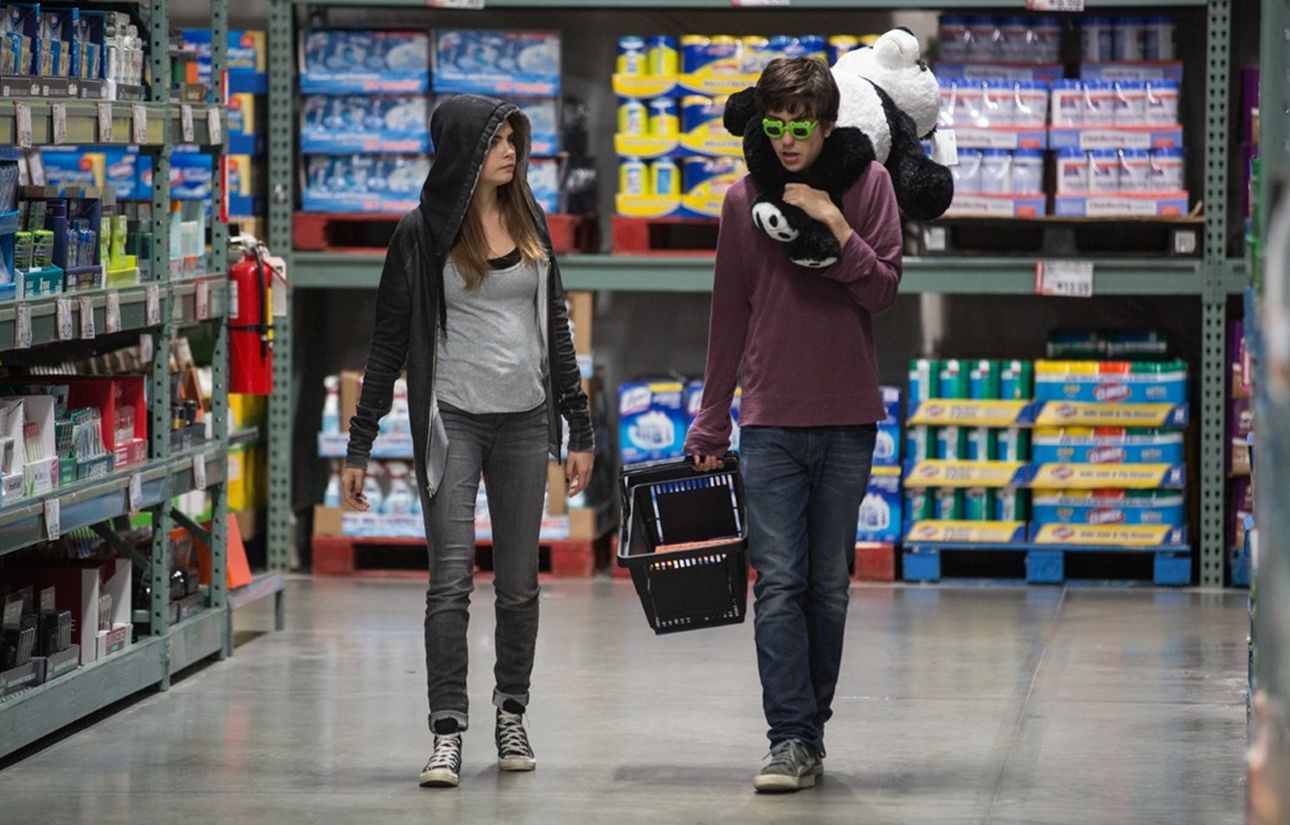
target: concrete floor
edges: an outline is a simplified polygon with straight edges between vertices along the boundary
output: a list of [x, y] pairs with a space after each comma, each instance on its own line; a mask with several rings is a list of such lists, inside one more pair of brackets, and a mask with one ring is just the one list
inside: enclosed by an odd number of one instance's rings
[[[1247, 613], [1245, 595], [1150, 590], [866, 587], [853, 590], [848, 646], [828, 743], [827, 776], [816, 789], [789, 796], [756, 797], [750, 783], [766, 750], [750, 625], [654, 638], [628, 582], [559, 580], [546, 583], [530, 729], [540, 766], [535, 774], [499, 774], [491, 741], [491, 587], [479, 586], [471, 634], [473, 726], [466, 736], [462, 785], [458, 790], [419, 790], [416, 776], [428, 753], [421, 635], [422, 587], [413, 581], [298, 580], [288, 590], [288, 630], [244, 641], [233, 658], [176, 682], [0, 771], [0, 820], [17, 823], [336, 823], [373, 822], [552, 823], [993, 823], [1235, 824], [1243, 819]], [[238, 614], [239, 631], [272, 628], [268, 603]]]

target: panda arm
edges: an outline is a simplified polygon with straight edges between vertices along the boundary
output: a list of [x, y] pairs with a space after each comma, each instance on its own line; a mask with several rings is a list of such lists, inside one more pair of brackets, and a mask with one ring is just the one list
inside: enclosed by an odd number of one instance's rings
[[715, 261], [714, 282], [702, 405], [685, 441], [685, 452], [692, 455], [721, 456], [728, 452], [732, 427], [730, 410], [750, 321], [751, 309], [745, 274], [748, 270], [745, 251], [751, 242], [751, 223], [748, 218], [749, 206], [746, 187], [740, 186], [729, 189], [723, 203]]
[[843, 213], [853, 230], [843, 245], [842, 254], [836, 264], [822, 271], [823, 276], [842, 283], [853, 300], [871, 313], [878, 313], [888, 309], [895, 299], [902, 273], [902, 233], [899, 210], [888, 171], [879, 164], [871, 164], [859, 181], [843, 194]]

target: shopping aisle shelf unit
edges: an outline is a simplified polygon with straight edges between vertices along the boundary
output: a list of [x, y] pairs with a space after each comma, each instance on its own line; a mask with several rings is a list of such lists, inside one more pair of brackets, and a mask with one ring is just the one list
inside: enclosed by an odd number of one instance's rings
[[[1198, 372], [1202, 386], [1201, 403], [1195, 415], [1200, 429], [1200, 528], [1193, 543], [1199, 550], [1199, 583], [1208, 587], [1222, 587], [1225, 567], [1223, 442], [1224, 438], [1224, 348], [1226, 300], [1244, 288], [1244, 265], [1226, 257], [1228, 217], [1223, 208], [1208, 209], [1203, 222], [1202, 255], [1190, 258], [1098, 257], [1093, 266], [1093, 293], [1101, 295], [1187, 296], [1203, 305], [1203, 352]], [[382, 260], [375, 255], [292, 251], [293, 192], [296, 172], [295, 120], [297, 11], [300, 6], [343, 7], [425, 8], [425, 0], [271, 0], [269, 29], [270, 57], [270, 238], [272, 247], [287, 256], [294, 286], [308, 288], [375, 288]], [[1117, 0], [1087, 0], [1089, 8], [1190, 8], [1206, 14], [1205, 58], [1188, 61], [1204, 79], [1205, 135], [1191, 144], [1203, 147], [1204, 204], [1227, 204], [1231, 0], [1148, 0], [1128, 3]], [[712, 289], [711, 256], [620, 256], [596, 254], [564, 256], [560, 262], [567, 289], [706, 293]], [[902, 292], [989, 295], [1035, 294], [1036, 257], [906, 258]], [[285, 554], [291, 537], [292, 434], [289, 425], [273, 425], [270, 434], [270, 554]], [[489, 7], [549, 9], [573, 22], [579, 11], [613, 8], [686, 10], [728, 8], [730, 0], [490, 0]], [[794, 9], [899, 10], [1016, 9], [1016, 0], [943, 0], [931, 3], [884, 0], [794, 0]], [[293, 407], [290, 356], [275, 361], [274, 422], [285, 422]], [[278, 330], [279, 357], [289, 354], [289, 324]]]
[[[222, 104], [172, 102], [168, 3], [155, 0], [144, 9], [152, 81], [142, 102], [26, 97], [20, 89], [0, 110], [0, 141], [9, 153], [18, 152], [17, 117], [23, 106], [30, 113], [32, 149], [57, 143], [135, 145], [152, 159], [151, 221], [153, 279], [126, 287], [82, 291], [54, 297], [0, 303], [0, 350], [11, 351], [17, 342], [20, 306], [30, 314], [30, 348], [61, 346], [74, 353], [78, 343], [59, 339], [55, 321], [61, 300], [71, 304], [74, 327], [81, 330], [80, 310], [90, 308], [98, 336], [107, 333], [109, 303], [119, 306], [119, 333], [151, 336], [153, 357], [147, 377], [150, 418], [148, 459], [100, 478], [63, 485], [48, 493], [20, 499], [0, 508], [0, 558], [48, 539], [47, 513], [57, 509], [61, 531], [92, 527], [107, 543], [123, 548], [113, 523], [137, 510], [150, 514], [153, 533], [149, 555], [130, 551], [151, 585], [148, 633], [124, 648], [43, 683], [0, 697], [0, 758], [142, 689], [168, 688], [171, 675], [207, 658], [225, 655], [229, 640], [229, 596], [226, 585], [227, 354], [227, 230], [218, 220], [212, 223], [208, 276], [168, 281], [171, 195], [168, 164], [173, 143], [207, 144], [217, 166], [223, 153], [222, 140], [212, 140], [212, 123], [221, 136], [227, 133], [226, 113]], [[177, 331], [198, 325], [209, 325], [212, 341], [211, 438], [187, 450], [171, 446], [170, 342]], [[180, 621], [171, 622], [169, 534], [177, 526], [186, 526], [211, 548], [211, 581], [206, 608]], [[212, 101], [223, 100], [222, 77], [226, 54], [227, 0], [212, 0], [211, 20], [214, 33]], [[213, 519], [209, 531], [192, 524], [174, 509], [174, 498], [204, 486], [211, 498]], [[220, 175], [214, 175], [214, 203], [222, 199]], [[99, 133], [105, 111], [111, 119], [110, 134]], [[148, 123], [133, 131], [141, 111]], [[56, 139], [54, 118], [65, 119]]]

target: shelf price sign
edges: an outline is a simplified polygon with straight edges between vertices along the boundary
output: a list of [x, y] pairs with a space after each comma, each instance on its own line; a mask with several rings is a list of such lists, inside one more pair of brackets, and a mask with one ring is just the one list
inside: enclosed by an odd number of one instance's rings
[[210, 283], [207, 281], [198, 281], [195, 286], [195, 319], [200, 321], [209, 319], [211, 314], [210, 297]]
[[193, 458], [193, 469], [194, 489], [200, 491], [204, 491], [207, 485], [206, 472], [206, 462], [204, 454], [199, 454]]
[[160, 300], [159, 287], [155, 285], [149, 285], [145, 291], [145, 321], [148, 326], [154, 326], [159, 325], [161, 321], [160, 308]]
[[219, 145], [223, 142], [221, 112], [218, 107], [211, 107], [207, 112], [208, 129], [210, 137], [210, 144], [214, 146]]
[[100, 143], [109, 143], [113, 142], [113, 107], [111, 102], [105, 101], [101, 101], [96, 104], [99, 140]]
[[78, 299], [78, 306], [80, 322], [80, 337], [84, 340], [91, 340], [95, 338], [95, 323], [92, 297], [87, 296], [83, 296]]
[[21, 303], [16, 306], [15, 313], [15, 337], [14, 346], [16, 350], [29, 349], [32, 344], [32, 323], [31, 306], [27, 303]]
[[17, 144], [23, 148], [31, 148], [33, 144], [31, 109], [29, 105], [20, 101], [14, 101], [15, 113], [15, 127]]
[[46, 526], [47, 538], [50, 541], [57, 541], [61, 536], [61, 503], [59, 499], [55, 498], [50, 498], [45, 501], [44, 506], [44, 517]]
[[191, 104], [181, 104], [180, 108], [181, 118], [181, 133], [183, 142], [188, 143], [193, 143], [195, 139], [195, 131], [193, 111]]
[[1036, 262], [1035, 294], [1050, 296], [1088, 298], [1093, 297], [1093, 263], [1089, 261], [1051, 260], [1040, 260]]
[[67, 111], [66, 104], [62, 103], [51, 104], [52, 132], [52, 142], [56, 145], [60, 145], [65, 143], [67, 139]]
[[130, 515], [135, 515], [139, 513], [142, 507], [143, 496], [142, 491], [142, 477], [140, 473], [136, 472], [131, 475], [128, 488], [129, 506]]
[[56, 302], [56, 324], [57, 340], [62, 341], [68, 341], [73, 338], [75, 327], [72, 317], [73, 301], [69, 298], [59, 298]]
[[136, 144], [147, 144], [148, 122], [148, 111], [146, 107], [143, 103], [131, 103], [132, 121], [132, 142]]
[[121, 319], [120, 294], [114, 290], [106, 293], [105, 320], [105, 331], [109, 334], [116, 333], [121, 331]]

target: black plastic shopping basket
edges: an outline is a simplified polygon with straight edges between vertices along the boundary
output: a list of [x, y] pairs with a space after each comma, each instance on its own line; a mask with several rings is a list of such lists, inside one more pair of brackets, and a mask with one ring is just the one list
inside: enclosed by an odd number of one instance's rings
[[690, 458], [626, 465], [619, 476], [622, 507], [617, 563], [629, 569], [650, 625], [657, 634], [661, 634], [743, 622], [747, 604], [747, 526], [744, 495], [736, 456], [727, 456], [717, 472], [697, 472]]

